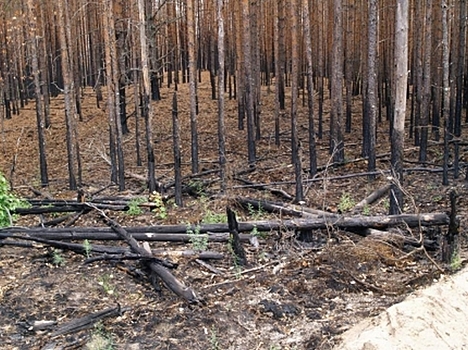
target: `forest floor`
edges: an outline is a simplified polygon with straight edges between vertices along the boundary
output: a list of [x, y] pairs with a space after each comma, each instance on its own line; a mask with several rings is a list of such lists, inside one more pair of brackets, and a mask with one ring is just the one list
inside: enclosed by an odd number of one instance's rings
[[[0, 245], [0, 345], [5, 349], [330, 349], [339, 343], [341, 334], [364, 318], [378, 314], [416, 290], [428, 285], [465, 264], [467, 255], [466, 243], [468, 199], [464, 173], [457, 179], [450, 178], [450, 186], [442, 186], [442, 174], [436, 172], [415, 171], [404, 174], [405, 213], [450, 212], [448, 191], [456, 190], [461, 221], [460, 258], [450, 266], [440, 263], [440, 253], [394, 245], [341, 230], [316, 230], [308, 242], [300, 241], [293, 232], [271, 232], [265, 237], [259, 237], [259, 246], [246, 244], [248, 267], [236, 266], [227, 243], [209, 242], [208, 250], [223, 253], [224, 259], [207, 261], [219, 274], [200, 265], [192, 258], [170, 257], [179, 267], [172, 273], [196, 292], [203, 302], [191, 306], [164, 287], [158, 292], [138, 271], [140, 264], [130, 261], [84, 263], [86, 256], [37, 245], [36, 249]], [[11, 181], [16, 192], [23, 197], [34, 198], [32, 187], [55, 198], [75, 199], [77, 194], [68, 188], [63, 100], [59, 97], [53, 100], [51, 108], [52, 125], [46, 132], [46, 139], [50, 184], [45, 190], [40, 187], [34, 103], [29, 103], [14, 119], [2, 121], [0, 133], [0, 169]], [[327, 137], [317, 141], [320, 181], [308, 183], [305, 188], [307, 207], [333, 212], [345, 211], [390, 180], [384, 172], [371, 182], [364, 176], [333, 179], [342, 175], [367, 172], [366, 160], [359, 160], [361, 148], [361, 105], [357, 100], [353, 102], [353, 131], [346, 134], [346, 165], [331, 166]], [[170, 200], [166, 205], [167, 217], [163, 218], [148, 210], [138, 215], [111, 211], [106, 214], [124, 226], [149, 226], [157, 224], [209, 223], [223, 221], [226, 205], [235, 207], [240, 221], [281, 218], [260, 210], [242, 210], [232, 198], [238, 196], [284, 202], [270, 192], [252, 189], [229, 175], [226, 196], [220, 197], [216, 172], [186, 180], [193, 186], [204, 182], [209, 183], [200, 197], [184, 195], [184, 207], [176, 207]], [[281, 146], [274, 145], [273, 94], [265, 88], [262, 92], [262, 137], [258, 142], [258, 162], [255, 171], [242, 175], [243, 179], [256, 183], [285, 182], [275, 187], [294, 195], [294, 175], [290, 160], [290, 125], [287, 115], [281, 117]], [[107, 116], [104, 109], [97, 108], [92, 90], [86, 90], [83, 99], [83, 121], [78, 123], [83, 170], [83, 187], [86, 193], [92, 193], [109, 185]], [[166, 184], [173, 180], [171, 108], [173, 88], [162, 89], [162, 101], [155, 102], [154, 141], [158, 181]], [[199, 91], [199, 131], [201, 171], [215, 169], [217, 165], [217, 102], [210, 98], [209, 79], [204, 75]], [[226, 102], [226, 129], [228, 174], [247, 168], [246, 131], [237, 128], [236, 100]], [[37, 330], [32, 327], [35, 321], [54, 321], [59, 326], [69, 321], [118, 305], [126, 310], [119, 316], [107, 318], [92, 328], [53, 338], [51, 329]], [[188, 87], [180, 84], [178, 94], [182, 141], [183, 175], [190, 175], [190, 132]], [[135, 135], [135, 119], [129, 118], [130, 133], [124, 137], [126, 171], [145, 177], [146, 168], [136, 166]], [[388, 122], [381, 122], [378, 129], [377, 169], [384, 171], [390, 169]], [[118, 197], [149, 196], [143, 182], [130, 175], [124, 192], [119, 192], [116, 186], [108, 186], [99, 196]], [[299, 110], [299, 133], [303, 147], [303, 167], [307, 168], [307, 127], [306, 108], [301, 106]], [[431, 140], [427, 168], [442, 166], [443, 145]], [[437, 239], [446, 231], [446, 227], [411, 231], [403, 229], [405, 235]], [[388, 195], [357, 214], [368, 215], [386, 214], [388, 210]], [[97, 214], [92, 212], [80, 217], [74, 226], [82, 227], [106, 226]], [[58, 214], [20, 217], [15, 225], [33, 227]], [[193, 244], [151, 242], [151, 248], [172, 251], [193, 248]], [[405, 151], [406, 167], [415, 167], [419, 151], [408, 139]], [[128, 98], [129, 115], [134, 109], [134, 100]], [[325, 103], [325, 118], [330, 110]]]

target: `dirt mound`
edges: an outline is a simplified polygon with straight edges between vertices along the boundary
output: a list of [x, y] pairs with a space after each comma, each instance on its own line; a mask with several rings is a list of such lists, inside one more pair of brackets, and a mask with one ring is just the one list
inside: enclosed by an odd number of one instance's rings
[[341, 350], [350, 349], [354, 350], [393, 349], [468, 349], [468, 335], [465, 330], [468, 323], [468, 267], [464, 269], [456, 275], [445, 277], [441, 281], [428, 288], [415, 293], [402, 302], [392, 306], [375, 318], [366, 319], [343, 334], [343, 344], [336, 348]]

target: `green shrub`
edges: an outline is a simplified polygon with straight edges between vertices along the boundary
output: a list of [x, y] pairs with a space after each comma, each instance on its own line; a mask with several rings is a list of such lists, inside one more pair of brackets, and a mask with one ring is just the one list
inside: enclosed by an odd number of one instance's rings
[[6, 178], [0, 172], [0, 227], [11, 226], [16, 217], [10, 213], [15, 209], [21, 207], [29, 207], [28, 203], [21, 199], [11, 192], [9, 184]]

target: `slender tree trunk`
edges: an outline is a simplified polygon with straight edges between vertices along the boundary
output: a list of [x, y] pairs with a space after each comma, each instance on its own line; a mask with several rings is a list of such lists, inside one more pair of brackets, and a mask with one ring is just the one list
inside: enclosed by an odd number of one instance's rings
[[303, 0], [304, 31], [304, 35], [306, 51], [307, 65], [307, 81], [308, 103], [308, 115], [309, 137], [309, 173], [311, 177], [315, 176], [317, 173], [317, 162], [316, 147], [314, 121], [314, 93], [313, 70], [312, 38], [311, 33], [310, 16], [311, 0]]
[[402, 212], [403, 208], [403, 194], [402, 190], [403, 182], [403, 168], [404, 132], [404, 128], [406, 113], [406, 105], [408, 66], [408, 0], [397, 0], [395, 24], [395, 55], [394, 90], [395, 102], [391, 150], [391, 162], [395, 179], [390, 192], [390, 214], [397, 214]]
[[459, 36], [457, 64], [456, 86], [455, 107], [455, 124], [454, 133], [458, 138], [461, 134], [461, 130], [462, 110], [463, 104], [462, 100], [463, 96], [463, 81], [465, 72], [465, 68], [466, 46], [466, 26], [467, 18], [466, 20], [467, 13], [466, 4], [466, 0], [459, 0]]
[[29, 30], [31, 45], [30, 44], [31, 52], [31, 62], [34, 79], [34, 89], [36, 101], [36, 115], [39, 149], [39, 159], [41, 182], [42, 187], [48, 186], [48, 174], [46, 154], [46, 147], [44, 135], [44, 113], [45, 111], [42, 91], [41, 86], [41, 72], [39, 66], [38, 51], [38, 44], [39, 36], [34, 18], [36, 18], [34, 2], [33, 0], [27, 0], [27, 17], [29, 21]]
[[426, 0], [426, 5], [425, 7], [426, 11], [424, 35], [424, 48], [423, 63], [422, 92], [422, 96], [420, 132], [420, 145], [419, 162], [426, 162], [427, 157], [428, 137], [428, 132], [431, 108], [430, 109], [431, 97], [431, 66], [432, 44], [432, 0]]
[[68, 9], [67, 0], [57, 0], [59, 36], [61, 52], [61, 61], [64, 89], [65, 111], [66, 127], [67, 131], [66, 139], [68, 159], [69, 187], [72, 190], [76, 190], [81, 181], [80, 180], [79, 152], [77, 148], [76, 113], [76, 104], [73, 102], [74, 98], [74, 82], [72, 78], [72, 71], [68, 52], [69, 46], [66, 34], [66, 26], [71, 25], [65, 21], [65, 11]]
[[116, 37], [113, 10], [113, 0], [104, 0], [104, 27], [105, 37], [107, 42], [105, 46], [106, 66], [106, 75], [108, 99], [109, 126], [110, 130], [110, 147], [111, 153], [115, 151], [115, 155], [111, 155], [112, 168], [111, 175], [111, 180], [117, 183], [121, 192], [125, 189], [125, 180], [124, 161], [122, 143], [122, 128], [120, 108], [121, 104], [119, 93], [120, 93], [120, 85], [118, 61], [117, 54]]
[[299, 17], [298, 8], [298, 0], [292, 0], [290, 5], [291, 27], [292, 62], [291, 83], [291, 138], [292, 160], [294, 166], [295, 174], [296, 190], [295, 201], [299, 202], [303, 200], [302, 169], [300, 149], [297, 128], [298, 91], [299, 67], [299, 54], [298, 15]]
[[243, 47], [245, 71], [244, 72], [245, 80], [244, 78], [246, 102], [247, 128], [248, 161], [250, 166], [255, 166], [256, 160], [255, 127], [254, 94], [255, 94], [254, 87], [254, 80], [252, 66], [255, 62], [252, 62], [251, 35], [250, 30], [250, 9], [249, 0], [242, 0], [243, 35]]
[[146, 140], [148, 168], [148, 184], [149, 192], [152, 193], [157, 190], [155, 175], [155, 162], [153, 146], [152, 125], [153, 108], [150, 102], [150, 96], [151, 88], [149, 71], [148, 50], [148, 46], [146, 32], [146, 20], [144, 0], [138, 0], [139, 25], [141, 58], [141, 66], [143, 82], [142, 91], [142, 108], [143, 112], [142, 115], [145, 119], [146, 135]]
[[173, 142], [174, 164], [175, 193], [175, 201], [177, 206], [183, 206], [182, 195], [182, 185], [181, 162], [181, 155], [180, 132], [180, 128], [178, 118], [178, 113], [177, 94], [175, 91], [173, 95], [172, 111], [173, 133]]
[[331, 123], [330, 127], [331, 135], [330, 151], [333, 155], [333, 160], [336, 162], [343, 162], [344, 158], [343, 125], [342, 87], [343, 75], [343, 41], [342, 0], [333, 0], [333, 42], [331, 84]]
[[448, 0], [441, 0], [442, 14], [442, 89], [442, 118], [444, 125], [444, 145], [443, 168], [443, 185], [447, 186], [449, 184], [448, 173], [449, 151], [449, 144], [450, 132], [449, 128], [450, 108], [450, 93], [451, 95], [449, 78], [450, 74], [450, 56], [449, 41], [450, 33], [449, 35]]
[[192, 173], [198, 173], [199, 162], [198, 157], [198, 141], [197, 118], [197, 99], [196, 76], [195, 34], [194, 5], [194, 0], [187, 0], [187, 23], [188, 43], [189, 65], [189, 79], [190, 101], [190, 113], [191, 135], [191, 161]]
[[218, 146], [220, 170], [221, 186], [221, 191], [224, 193], [226, 189], [226, 161], [225, 138], [224, 108], [225, 106], [224, 88], [225, 78], [225, 46], [224, 41], [225, 37], [224, 32], [223, 4], [223, 0], [217, 0], [217, 11], [218, 33], [218, 58], [219, 62], [218, 73]]
[[[367, 81], [367, 104], [368, 108], [367, 113], [368, 122], [367, 135], [364, 135], [365, 143], [367, 147], [365, 153], [368, 157], [368, 172], [372, 173], [375, 172], [376, 164], [376, 154], [375, 150], [376, 144], [376, 121], [378, 104], [377, 97], [377, 50], [378, 40], [377, 36], [378, 20], [378, 0], [369, 0], [368, 5], [368, 46]], [[373, 180], [375, 176], [370, 174], [369, 179]]]

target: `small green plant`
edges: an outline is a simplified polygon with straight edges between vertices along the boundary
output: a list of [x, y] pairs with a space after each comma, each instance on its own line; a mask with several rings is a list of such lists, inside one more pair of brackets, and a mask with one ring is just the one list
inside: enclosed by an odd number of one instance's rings
[[222, 213], [216, 213], [208, 209], [206, 209], [202, 219], [202, 223], [207, 224], [222, 223], [226, 223], [227, 219], [226, 214]]
[[101, 322], [96, 324], [90, 339], [86, 345], [86, 349], [91, 350], [111, 350], [115, 349], [114, 341], [111, 334], [106, 330]]
[[362, 211], [363, 215], [368, 216], [370, 215], [370, 206], [366, 204], [366, 206], [365, 204]]
[[52, 254], [52, 263], [56, 266], [62, 266], [65, 264], [65, 260], [63, 256], [61, 255], [60, 251], [56, 250], [54, 250]]
[[450, 263], [450, 267], [452, 271], [456, 271], [460, 269], [462, 266], [462, 260], [458, 251], [454, 251], [452, 255]]
[[192, 245], [194, 250], [199, 251], [203, 251], [207, 249], [208, 245], [208, 236], [200, 233], [200, 226], [198, 225], [194, 227], [194, 230], [190, 224], [187, 224], [187, 228], [186, 231], [189, 237], [189, 240]]
[[24, 207], [30, 207], [29, 203], [28, 203], [23, 200], [19, 199], [16, 195], [11, 192], [9, 184], [6, 178], [0, 172], [0, 227], [11, 226], [16, 218], [16, 215], [10, 213], [17, 208]]
[[255, 221], [260, 220], [265, 216], [265, 212], [260, 203], [258, 205], [258, 209], [255, 209], [255, 208], [252, 204], [248, 203], [247, 206], [247, 210], [248, 212], [250, 217]]
[[351, 195], [347, 193], [344, 193], [341, 197], [338, 206], [339, 211], [343, 213], [350, 210], [351, 209], [355, 206], [355, 202]]
[[268, 237], [268, 233], [264, 231], [259, 231], [257, 227], [258, 226], [254, 226], [251, 232], [251, 235], [258, 238], [265, 239]]
[[129, 207], [126, 213], [130, 215], [139, 215], [143, 213], [142, 209], [140, 208], [140, 204], [145, 202], [147, 200], [146, 199], [142, 197], [138, 197], [133, 199], [129, 202], [128, 207]]
[[83, 249], [86, 256], [88, 259], [90, 256], [90, 254], [92, 250], [92, 246], [89, 240], [85, 239], [83, 243]]
[[386, 211], [388, 211], [390, 208], [390, 202], [388, 198], [387, 198], [383, 200], [383, 206]]
[[211, 346], [211, 350], [218, 350], [222, 349], [220, 347], [218, 338], [216, 330], [214, 326], [213, 326], [211, 330], [210, 342]]
[[101, 285], [105, 293], [111, 295], [115, 294], [115, 289], [113, 285], [111, 284], [111, 280], [113, 277], [113, 275], [104, 274], [104, 275], [99, 278], [98, 284]]
[[205, 185], [202, 181], [198, 180], [193, 180], [189, 182], [188, 187], [190, 189], [194, 192], [196, 196], [198, 196], [202, 197], [206, 195], [205, 190]]
[[154, 205], [154, 209], [152, 210], [159, 219], [163, 220], [167, 218], [167, 209], [163, 200], [163, 198], [161, 194], [155, 191], [150, 195], [149, 199]]

